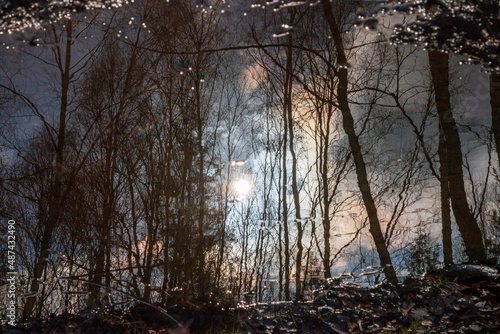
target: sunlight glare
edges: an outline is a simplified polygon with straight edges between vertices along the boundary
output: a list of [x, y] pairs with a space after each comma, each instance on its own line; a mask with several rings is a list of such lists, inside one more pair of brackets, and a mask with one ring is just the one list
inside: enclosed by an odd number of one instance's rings
[[242, 180], [244, 179], [240, 180], [239, 180], [234, 183], [234, 188], [240, 197], [248, 195], [251, 190], [251, 186], [249, 182], [246, 180]]

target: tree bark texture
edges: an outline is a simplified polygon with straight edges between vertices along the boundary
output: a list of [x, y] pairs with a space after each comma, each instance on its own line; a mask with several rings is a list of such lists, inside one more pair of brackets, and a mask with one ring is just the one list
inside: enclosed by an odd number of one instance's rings
[[486, 259], [486, 254], [481, 231], [467, 201], [462, 168], [463, 162], [460, 139], [457, 126], [451, 110], [449, 87], [449, 77], [448, 54], [438, 51], [429, 51], [429, 61], [435, 94], [435, 99], [440, 123], [443, 131], [444, 139], [443, 143], [445, 151], [448, 179], [448, 184], [452, 207], [457, 224], [465, 245], [467, 255], [470, 261], [481, 261]]
[[342, 122], [344, 130], [347, 136], [354, 161], [358, 184], [367, 213], [370, 226], [370, 232], [374, 240], [379, 257], [381, 266], [384, 268], [384, 273], [388, 281], [393, 284], [397, 284], [398, 280], [394, 269], [392, 265], [391, 257], [382, 232], [374, 199], [369, 184], [366, 166], [359, 141], [359, 138], [355, 131], [355, 126], [354, 119], [351, 112], [348, 99], [348, 76], [347, 59], [343, 43], [341, 30], [334, 16], [332, 7], [329, 0], [322, 0], [325, 17], [330, 28], [337, 54], [337, 60], [339, 67], [336, 72], [338, 77], [337, 94], [338, 105], [342, 115]]

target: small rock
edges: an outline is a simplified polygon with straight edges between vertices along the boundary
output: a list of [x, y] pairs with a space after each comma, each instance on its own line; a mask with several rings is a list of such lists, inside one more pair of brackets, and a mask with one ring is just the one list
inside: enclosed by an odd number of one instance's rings
[[429, 311], [425, 308], [417, 308], [419, 309], [414, 309], [410, 311], [409, 316], [410, 320], [415, 321], [421, 321], [426, 319], [430, 317]]
[[433, 324], [434, 323], [430, 320], [427, 319], [422, 321], [422, 325], [426, 326], [429, 327], [427, 326], [432, 326]]

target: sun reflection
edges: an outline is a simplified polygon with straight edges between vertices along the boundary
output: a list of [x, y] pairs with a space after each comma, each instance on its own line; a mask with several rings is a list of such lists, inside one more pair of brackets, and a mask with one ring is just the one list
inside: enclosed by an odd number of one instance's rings
[[250, 183], [246, 180], [243, 179], [236, 181], [233, 186], [239, 197], [243, 197], [248, 195], [250, 192], [252, 188]]

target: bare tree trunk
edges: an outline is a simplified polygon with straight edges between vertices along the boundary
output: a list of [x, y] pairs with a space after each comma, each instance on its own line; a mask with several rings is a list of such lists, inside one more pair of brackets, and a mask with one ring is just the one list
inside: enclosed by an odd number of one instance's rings
[[[173, 132], [173, 112], [171, 102], [171, 96], [169, 93], [168, 98], [168, 125], [166, 161], [166, 170], [165, 174], [166, 182], [166, 186], [163, 191], [164, 195], [164, 201], [163, 205], [165, 209], [165, 229], [163, 235], [163, 243], [164, 241], [163, 250], [163, 278], [161, 294], [162, 301], [164, 304], [167, 300], [166, 292], [168, 288], [168, 282], [172, 275], [172, 271], [170, 268], [170, 256], [169, 252], [170, 248], [171, 228], [171, 199], [172, 191], [168, 189], [173, 189], [174, 185], [172, 179], [172, 168]], [[172, 81], [170, 81], [170, 88], [172, 85]]]
[[303, 235], [303, 228], [301, 220], [299, 190], [297, 182], [297, 159], [294, 147], [293, 140], [294, 139], [293, 132], [293, 123], [291, 107], [291, 102], [288, 108], [289, 109], [288, 113], [289, 113], [288, 117], [290, 132], [290, 150], [292, 157], [292, 192], [294, 201], [295, 213], [297, 228], [297, 243], [296, 266], [296, 278], [295, 282], [296, 286], [296, 300], [301, 300], [302, 298], [301, 276], [303, 247], [302, 241]]
[[[106, 245], [108, 241], [106, 230], [106, 226], [108, 226], [109, 222], [103, 220], [107, 220], [104, 217], [102, 222], [103, 226], [98, 225], [97, 233], [100, 237], [99, 241], [98, 248], [96, 255], [96, 264], [94, 268], [93, 276], [91, 280], [94, 284], [89, 285], [89, 290], [90, 294], [89, 299], [89, 306], [93, 307], [98, 304], [100, 298], [100, 294], [102, 279], [104, 276], [105, 259], [106, 251]], [[104, 208], [104, 211], [107, 211], [107, 208]]]
[[111, 234], [111, 224], [115, 203], [114, 178], [115, 162], [116, 154], [115, 156], [116, 147], [114, 138], [116, 126], [113, 126], [105, 144], [105, 149], [106, 153], [104, 165], [103, 182], [106, 186], [103, 190], [102, 199], [103, 203], [101, 208], [102, 214], [97, 216], [100, 220], [96, 227], [96, 231], [99, 238], [99, 242], [96, 257], [96, 263], [93, 275], [90, 280], [95, 284], [89, 286], [90, 295], [89, 300], [90, 307], [99, 302], [102, 280], [105, 275], [106, 257], [109, 245]]
[[490, 100], [492, 116], [492, 130], [494, 138], [499, 166], [500, 164], [500, 73], [490, 73]]
[[283, 123], [284, 127], [282, 161], [282, 183], [283, 181], [282, 188], [283, 222], [284, 246], [284, 290], [285, 300], [290, 300], [290, 249], [289, 240], [288, 217], [287, 194], [287, 182], [288, 184], [287, 175], [287, 145], [288, 135], [287, 114], [288, 113], [284, 112]]
[[452, 240], [451, 215], [450, 201], [448, 184], [447, 163], [446, 151], [444, 143], [444, 135], [440, 129], [440, 137], [438, 151], [440, 163], [440, 188], [442, 227], [442, 239], [443, 247], [444, 265], [450, 265], [453, 263]]
[[297, 181], [297, 158], [295, 150], [294, 135], [294, 124], [292, 102], [293, 76], [293, 61], [292, 38], [290, 35], [289, 40], [289, 46], [287, 50], [287, 58], [285, 80], [285, 87], [284, 101], [285, 113], [287, 113], [287, 122], [289, 137], [289, 147], [292, 158], [292, 177], [291, 184], [295, 210], [295, 221], [297, 225], [297, 248], [295, 272], [295, 277], [296, 293], [295, 300], [302, 300], [301, 287], [301, 274], [302, 264], [303, 244], [302, 246], [303, 229], [301, 219], [299, 191]]
[[[205, 238], [204, 231], [205, 227], [206, 205], [205, 172], [205, 157], [203, 141], [203, 134], [204, 120], [202, 115], [201, 94], [199, 81], [195, 81], [194, 85], [196, 94], [196, 130], [197, 150], [199, 155], [198, 176], [198, 190], [200, 198], [198, 217], [198, 234], [197, 257], [197, 279], [199, 283], [199, 289], [198, 293], [201, 301], [206, 301], [208, 297], [208, 293], [207, 289], [208, 285], [208, 277], [205, 271]], [[201, 77], [202, 73], [197, 73], [197, 77]], [[202, 62], [198, 62], [199, 65]]]
[[[331, 248], [330, 241], [331, 235], [330, 207], [331, 203], [328, 178], [328, 152], [330, 147], [329, 143], [330, 137], [330, 121], [332, 113], [328, 106], [328, 115], [323, 136], [324, 140], [320, 154], [321, 171], [321, 178], [323, 202], [322, 224], [323, 228], [324, 249], [323, 260], [323, 266], [325, 278], [326, 279], [331, 277], [330, 263], [331, 253]], [[320, 114], [317, 121], [321, 124], [321, 116]]]
[[437, 51], [429, 51], [429, 61], [435, 93], [436, 105], [438, 112], [439, 120], [443, 129], [444, 139], [443, 145], [446, 152], [447, 164], [447, 170], [451, 203], [456, 221], [464, 242], [469, 261], [481, 261], [486, 259], [486, 254], [481, 232], [476, 220], [468, 204], [464, 183], [462, 166], [463, 162], [460, 139], [457, 126], [451, 110], [449, 87], [449, 77], [448, 54]]
[[[284, 270], [283, 250], [282, 233], [283, 235], [281, 222], [282, 218], [281, 215], [282, 211], [280, 206], [282, 205], [282, 201], [278, 201], [278, 259], [278, 273], [279, 289], [278, 296], [279, 300], [282, 300], [284, 288], [283, 282]], [[283, 189], [282, 180], [283, 180], [282, 175], [283, 170], [281, 168], [279, 171], [278, 192]], [[281, 197], [281, 193], [278, 193], [278, 196]]]
[[157, 240], [158, 230], [159, 224], [157, 223], [160, 219], [157, 214], [159, 205], [157, 200], [157, 189], [154, 189], [151, 195], [151, 199], [149, 205], [150, 217], [147, 218], [148, 230], [148, 234], [146, 246], [146, 256], [143, 273], [144, 273], [142, 278], [145, 286], [144, 291], [143, 300], [149, 301], [151, 297], [151, 281], [152, 277], [153, 263], [155, 248], [157, 244]]
[[[265, 271], [264, 269], [264, 265], [266, 258], [266, 254], [267, 246], [265, 249], [264, 242], [265, 238], [269, 242], [269, 233], [267, 237], [263, 235], [263, 240], [262, 240], [260, 249], [257, 253], [258, 258], [257, 266], [258, 266], [256, 279], [257, 297], [256, 301], [261, 302], [264, 297], [264, 293], [262, 283], [264, 276]], [[268, 222], [269, 198], [270, 200], [271, 189], [264, 189], [264, 200], [261, 219], [261, 224], [265, 226]], [[264, 177], [263, 184], [267, 184], [268, 175], [268, 171], [266, 166], [268, 159], [270, 156], [270, 135], [267, 131], [266, 152], [264, 158]], [[269, 178], [270, 180], [274, 179], [274, 165], [271, 169]]]
[[[62, 189], [62, 183], [64, 163], [64, 153], [66, 133], [66, 121], [68, 109], [68, 95], [71, 76], [70, 75], [71, 64], [72, 36], [73, 33], [71, 20], [66, 20], [66, 46], [63, 60], [58, 46], [54, 52], [60, 74], [61, 86], [61, 94], [59, 118], [59, 125], [57, 139], [56, 153], [53, 185], [49, 204], [48, 215], [44, 228], [44, 232], [42, 238], [40, 251], [34, 267], [33, 280], [30, 288], [30, 292], [34, 292], [40, 290], [39, 281], [47, 265], [52, 241], [52, 235], [58, 221], [63, 208]], [[28, 317], [32, 313], [35, 303], [36, 298], [28, 298], [25, 304], [23, 312], [23, 317]], [[40, 307], [44, 301], [40, 300]]]
[[391, 258], [383, 235], [378, 217], [377, 209], [372, 195], [369, 183], [365, 164], [358, 136], [355, 131], [355, 126], [348, 99], [348, 79], [347, 60], [343, 43], [341, 31], [334, 16], [331, 4], [329, 0], [322, 0], [323, 7], [326, 19], [328, 23], [334, 40], [339, 68], [336, 72], [339, 81], [337, 88], [337, 97], [339, 106], [343, 119], [343, 127], [348, 139], [352, 154], [355, 166], [358, 183], [367, 212], [370, 226], [370, 233], [372, 234], [379, 257], [381, 266], [384, 268], [385, 275], [389, 283], [397, 284], [398, 280], [392, 264]]

